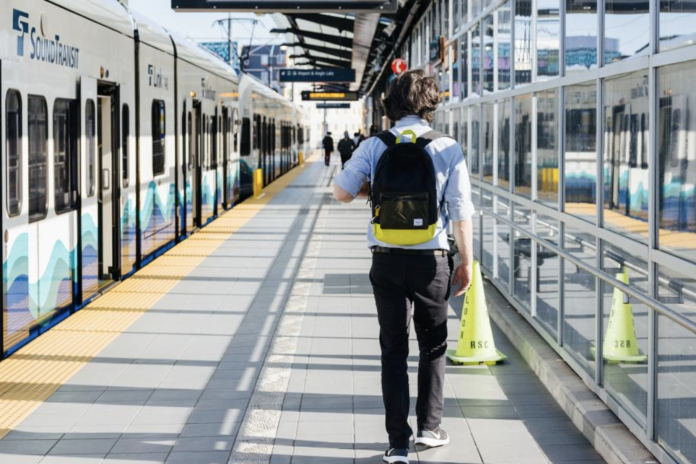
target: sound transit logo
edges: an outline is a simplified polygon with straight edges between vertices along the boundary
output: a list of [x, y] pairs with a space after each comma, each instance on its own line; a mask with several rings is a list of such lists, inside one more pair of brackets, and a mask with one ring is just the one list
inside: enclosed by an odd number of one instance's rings
[[52, 39], [37, 35], [36, 27], [30, 27], [29, 19], [30, 17], [28, 13], [15, 9], [13, 11], [13, 29], [20, 34], [17, 40], [17, 55], [21, 57], [25, 57], [25, 37], [29, 34], [31, 48], [30, 59], [58, 65], [74, 69], [77, 69], [79, 65], [79, 55], [80, 51], [78, 48], [61, 43], [59, 34]]

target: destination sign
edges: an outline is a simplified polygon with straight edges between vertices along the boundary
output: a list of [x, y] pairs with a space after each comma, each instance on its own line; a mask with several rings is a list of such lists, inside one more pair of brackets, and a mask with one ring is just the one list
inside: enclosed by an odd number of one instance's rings
[[356, 76], [354, 69], [346, 68], [317, 68], [315, 69], [280, 69], [280, 82], [330, 82], [351, 83], [355, 82]]
[[354, 91], [340, 92], [323, 92], [301, 91], [302, 101], [358, 101], [359, 97], [359, 93]]

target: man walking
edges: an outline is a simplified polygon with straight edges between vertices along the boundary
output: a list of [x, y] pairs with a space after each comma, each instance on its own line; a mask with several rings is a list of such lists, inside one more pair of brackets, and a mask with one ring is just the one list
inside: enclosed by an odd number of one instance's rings
[[416, 444], [431, 447], [449, 444], [449, 436], [440, 426], [443, 410], [448, 301], [450, 294], [453, 262], [448, 255], [447, 230], [451, 222], [461, 259], [454, 273], [455, 296], [463, 294], [469, 286], [473, 264], [471, 187], [461, 147], [451, 138], [435, 132], [429, 127], [440, 99], [438, 82], [418, 70], [403, 73], [392, 83], [384, 102], [387, 116], [397, 124], [392, 129], [365, 140], [355, 152], [343, 171], [335, 178], [334, 195], [337, 200], [347, 203], [359, 196], [370, 196], [372, 204], [372, 220], [368, 230], [368, 246], [372, 249], [373, 259], [370, 274], [380, 327], [383, 402], [386, 413], [385, 423], [390, 445], [382, 460], [389, 463], [408, 463], [409, 442], [413, 433], [408, 423], [410, 393], [408, 380], [409, 326], [413, 317], [419, 348]]
[[353, 140], [351, 139], [348, 131], [344, 131], [344, 138], [340, 140], [337, 147], [341, 157], [342, 169], [344, 169], [346, 163], [351, 157], [356, 146]]
[[326, 166], [329, 166], [330, 160], [331, 155], [334, 150], [334, 142], [332, 136], [331, 138], [332, 133], [328, 131], [322, 141], [322, 143], [325, 153], [325, 162]]

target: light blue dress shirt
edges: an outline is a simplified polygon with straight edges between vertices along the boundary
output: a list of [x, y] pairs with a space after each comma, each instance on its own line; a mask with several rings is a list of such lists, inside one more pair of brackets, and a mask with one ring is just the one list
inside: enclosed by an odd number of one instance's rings
[[[403, 247], [389, 244], [376, 240], [373, 234], [372, 225], [368, 224], [368, 247], [376, 246], [415, 249], [440, 249], [449, 250], [447, 232], [450, 220], [459, 221], [470, 219], [475, 212], [471, 199], [471, 186], [467, 168], [461, 147], [456, 141], [448, 137], [442, 137], [429, 144], [425, 149], [432, 157], [436, 175], [438, 198], [444, 198], [445, 206], [441, 211], [434, 238], [427, 242], [413, 246]], [[386, 149], [385, 145], [378, 137], [370, 137], [364, 141], [353, 154], [351, 159], [347, 162], [343, 171], [335, 177], [334, 183], [355, 197], [362, 185], [369, 180], [372, 184], [378, 160]], [[412, 130], [418, 137], [432, 130], [426, 121], [416, 116], [408, 116], [398, 121], [392, 131], [398, 138], [405, 130]], [[410, 141], [408, 134], [403, 141]]]

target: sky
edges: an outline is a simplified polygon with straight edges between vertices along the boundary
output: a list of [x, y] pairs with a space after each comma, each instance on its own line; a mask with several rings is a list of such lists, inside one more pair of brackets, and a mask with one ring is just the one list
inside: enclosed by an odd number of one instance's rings
[[[226, 40], [224, 28], [212, 25], [216, 20], [228, 18], [226, 13], [176, 13], [171, 8], [171, 0], [129, 0], [129, 6], [134, 10], [155, 21], [170, 30], [182, 33], [198, 41], [211, 41]], [[257, 15], [250, 13], [232, 13], [233, 18], [257, 19], [261, 22], [256, 25], [253, 37], [254, 44], [264, 44], [274, 39], [277, 44], [283, 40], [281, 36], [268, 33], [271, 29], [276, 27], [271, 17], [267, 15]], [[232, 23], [232, 39], [237, 40], [243, 45], [248, 45], [253, 27], [251, 21], [237, 21]]]

